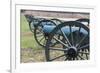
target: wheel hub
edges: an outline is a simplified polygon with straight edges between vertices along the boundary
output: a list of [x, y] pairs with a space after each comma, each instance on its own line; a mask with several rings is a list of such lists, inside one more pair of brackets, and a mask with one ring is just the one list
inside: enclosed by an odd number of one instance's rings
[[74, 47], [70, 47], [68, 50], [67, 56], [68, 55], [70, 57], [76, 57], [77, 55], [77, 49]]

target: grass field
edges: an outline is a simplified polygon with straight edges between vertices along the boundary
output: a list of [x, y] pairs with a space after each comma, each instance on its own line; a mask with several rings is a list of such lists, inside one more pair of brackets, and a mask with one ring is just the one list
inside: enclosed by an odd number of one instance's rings
[[35, 40], [33, 34], [35, 34], [31, 32], [29, 28], [29, 25], [24, 15], [21, 15], [21, 48], [29, 48], [36, 49], [43, 48], [39, 46]]
[[21, 32], [21, 41], [20, 39], [21, 45], [21, 54], [20, 59], [21, 57], [21, 63], [25, 63], [34, 62], [41, 62], [45, 61], [44, 50], [41, 46], [39, 46], [35, 40], [33, 35], [35, 34], [31, 32], [29, 28], [29, 25], [24, 15], [22, 13], [21, 15], [21, 20], [20, 25], [21, 29], [20, 34]]

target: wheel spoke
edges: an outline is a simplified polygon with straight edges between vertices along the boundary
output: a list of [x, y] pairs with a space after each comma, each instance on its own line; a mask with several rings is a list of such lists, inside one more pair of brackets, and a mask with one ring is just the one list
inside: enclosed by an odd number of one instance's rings
[[68, 55], [65, 60], [65, 61], [68, 60]]
[[76, 31], [76, 35], [75, 40], [76, 38], [75, 43], [77, 44], [75, 44], [76, 46], [79, 41], [80, 37], [80, 33], [81, 27], [78, 27], [80, 28]]
[[83, 54], [84, 50], [83, 48], [81, 51], [81, 56], [83, 56], [84, 52]]
[[57, 57], [50, 60], [51, 61], [55, 60], [56, 59], [60, 58], [66, 55], [67, 54], [63, 54], [63, 55]]
[[80, 53], [89, 55], [89, 53], [83, 52], [77, 52]]
[[61, 28], [61, 31], [63, 35], [63, 36], [66, 40], [69, 45], [71, 46], [71, 44], [68, 39], [64, 32], [63, 32]]
[[89, 46], [89, 44], [88, 44], [86, 45], [85, 45], [79, 48], [79, 49], [83, 49]]
[[50, 50], [54, 50], [61, 51], [67, 51], [68, 49], [56, 48], [51, 48], [50, 46]]
[[37, 34], [43, 33], [43, 31], [38, 29], [36, 33]]
[[[88, 55], [89, 54], [85, 54], [86, 56], [87, 61], [88, 59]], [[85, 52], [87, 53], [87, 50], [85, 48]]]
[[72, 27], [70, 26], [69, 25], [70, 29], [71, 39], [72, 45], [74, 45], [73, 36]]
[[37, 34], [39, 35], [35, 35], [38, 37], [45, 36], [42, 34]]
[[60, 43], [68, 48], [68, 46], [63, 42], [55, 37], [53, 38]]
[[85, 35], [76, 46], [77, 47], [85, 40], [88, 35]]
[[84, 58], [82, 58], [79, 54], [78, 57], [80, 57], [81, 60], [84, 60]]
[[43, 37], [38, 41], [40, 42], [45, 38]]
[[44, 46], [46, 43], [46, 38], [43, 43]]
[[80, 28], [79, 26], [79, 36], [80, 34], [81, 26]]

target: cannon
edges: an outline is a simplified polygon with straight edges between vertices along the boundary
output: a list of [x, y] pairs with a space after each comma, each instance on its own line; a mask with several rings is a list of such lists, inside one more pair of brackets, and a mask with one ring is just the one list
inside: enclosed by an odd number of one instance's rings
[[29, 24], [29, 27], [31, 31], [32, 33], [33, 31], [35, 39], [38, 44], [43, 47], [45, 46], [46, 38], [45, 34], [44, 36], [43, 27], [45, 25], [54, 25], [55, 26], [62, 23], [62, 21], [58, 19], [53, 18], [55, 19], [52, 19], [48, 20], [50, 19], [41, 18], [37, 18], [33, 16], [29, 15], [25, 15], [26, 18]]
[[[55, 27], [49, 34], [49, 39], [47, 41], [45, 48], [46, 48], [45, 51], [46, 60], [49, 61], [53, 61], [59, 58], [64, 57], [64, 60], [88, 60], [89, 58], [89, 28], [83, 24], [77, 21], [67, 21], [69, 22], [65, 22]], [[51, 57], [53, 56], [49, 53], [53, 52], [50, 50], [57, 51], [61, 51], [65, 54], [63, 54], [54, 58]], [[58, 40], [58, 36], [60, 36], [60, 37]]]
[[[39, 45], [42, 45], [40, 46], [45, 47], [46, 43], [47, 40], [50, 32], [58, 25], [60, 24], [57, 24], [51, 20], [43, 20], [39, 22], [34, 30], [34, 35], [35, 39]], [[63, 22], [60, 22], [61, 25]], [[69, 30], [64, 30], [67, 31], [68, 31]], [[84, 29], [83, 31], [85, 32]], [[58, 20], [57, 22], [59, 22]], [[63, 27], [63, 29], [64, 29], [64, 28]], [[69, 32], [67, 32], [67, 33], [68, 33]]]
[[[34, 17], [30, 19], [33, 20], [29, 23], [29, 27], [32, 29], [30, 29], [33, 33], [34, 31], [34, 37], [37, 43], [43, 47], [45, 48], [45, 52], [46, 60], [49, 61], [53, 61], [58, 59], [62, 57], [64, 57], [63, 60], [88, 60], [89, 58], [89, 51], [90, 53], [89, 44], [89, 19], [79, 19], [75, 21], [62, 21], [58, 19], [52, 19], [38, 18], [34, 18]], [[63, 52], [63, 54], [54, 58], [53, 58], [51, 53], [53, 52], [51, 51], [59, 51]], [[85, 21], [88, 24], [84, 24]]]

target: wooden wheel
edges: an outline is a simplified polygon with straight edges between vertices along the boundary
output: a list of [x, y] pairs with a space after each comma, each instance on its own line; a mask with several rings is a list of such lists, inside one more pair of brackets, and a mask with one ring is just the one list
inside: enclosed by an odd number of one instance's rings
[[44, 25], [48, 25], [55, 26], [56, 25], [53, 21], [49, 20], [42, 20], [42, 22], [41, 20], [35, 28], [34, 31], [34, 37], [36, 41], [40, 46], [44, 47], [46, 44], [46, 42], [48, 38], [48, 34], [45, 34], [43, 31], [43, 29]]
[[[89, 58], [89, 52], [90, 54], [89, 49], [89, 28], [83, 24], [79, 22], [75, 21], [70, 21], [62, 23], [62, 25], [58, 25], [50, 34], [49, 39], [48, 39], [46, 44], [45, 51], [46, 60], [48, 61], [63, 60], [63, 61], [67, 60], [71, 61], [69, 60], [88, 60]], [[60, 35], [60, 39], [57, 38], [58, 35]], [[51, 43], [56, 44], [52, 46], [51, 47]], [[55, 41], [57, 42], [54, 42]]]

